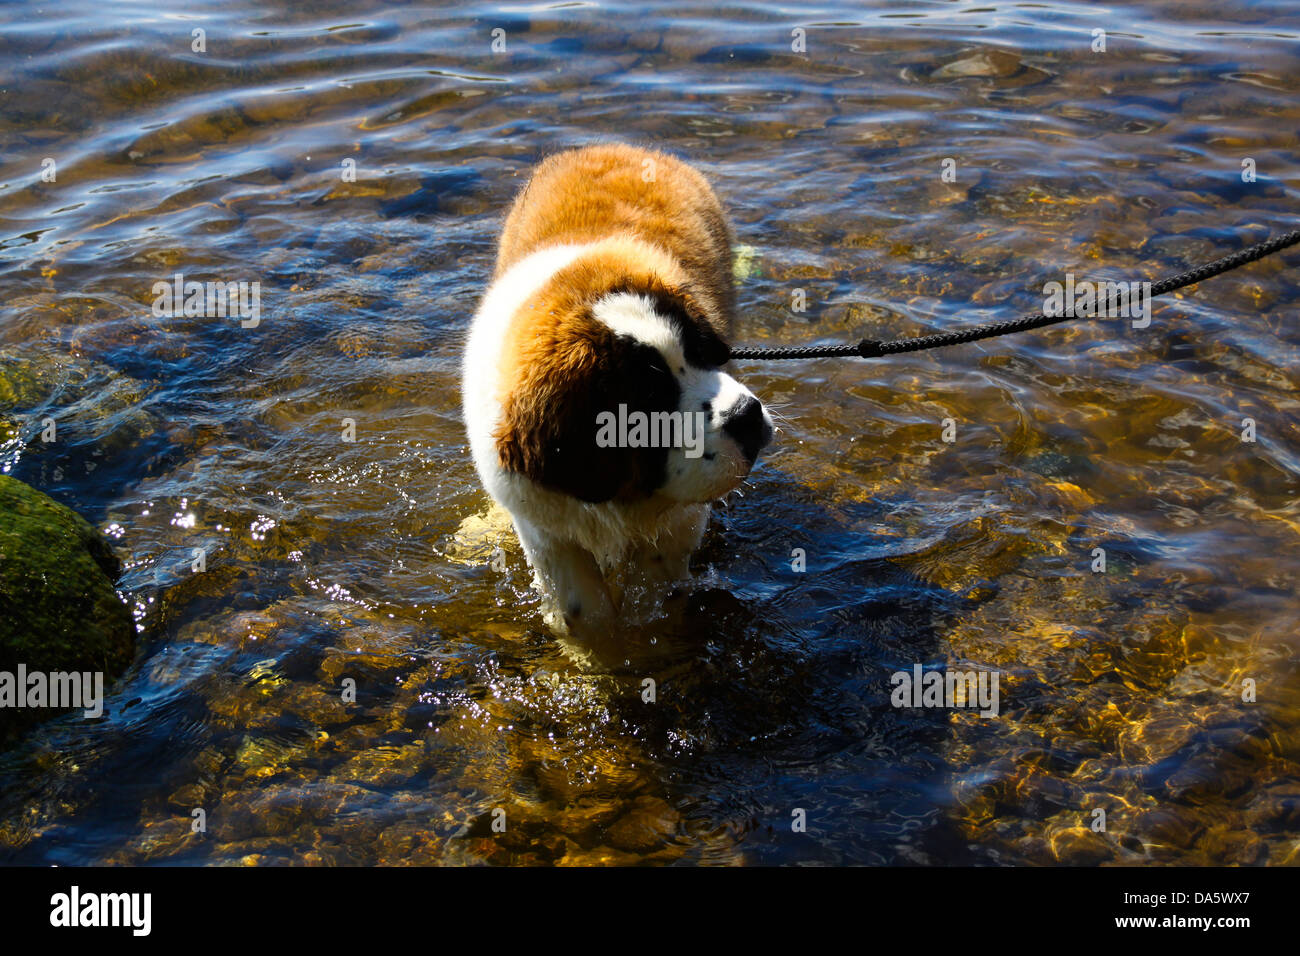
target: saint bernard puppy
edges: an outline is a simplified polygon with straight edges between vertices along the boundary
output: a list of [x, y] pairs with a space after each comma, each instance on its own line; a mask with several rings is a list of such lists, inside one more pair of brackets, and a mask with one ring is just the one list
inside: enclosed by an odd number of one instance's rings
[[537, 166], [506, 217], [492, 281], [472, 322], [463, 362], [463, 412], [474, 460], [487, 493], [508, 511], [539, 585], [570, 632], [613, 624], [629, 587], [654, 595], [687, 576], [690, 556], [702, 539], [712, 502], [739, 486], [774, 433], [770, 416], [755, 396], [726, 372], [735, 305], [730, 230], [719, 202], [703, 175], [670, 155], [625, 145], [600, 145], [554, 154]]

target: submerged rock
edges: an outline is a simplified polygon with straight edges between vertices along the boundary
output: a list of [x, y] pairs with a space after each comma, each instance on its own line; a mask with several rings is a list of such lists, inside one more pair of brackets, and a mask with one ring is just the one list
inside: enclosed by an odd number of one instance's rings
[[27, 673], [99, 672], [105, 685], [128, 666], [133, 656], [134, 630], [132, 614], [113, 589], [121, 566], [99, 532], [73, 511], [19, 481], [0, 474], [0, 680], [10, 687], [0, 686], [0, 740], [13, 737], [17, 731], [54, 713], [50, 707], [16, 706], [19, 697], [31, 704], [24, 690], [13, 685], [20, 664]]
[[82, 357], [40, 349], [19, 350], [0, 346], [0, 472], [15, 472], [39, 484], [64, 482], [66, 476], [80, 477], [102, 469], [139, 468], [138, 459], [132, 456], [164, 425], [148, 410], [148, 387], [110, 367]]
[[994, 80], [1001, 86], [1015, 87], [1029, 85], [1050, 79], [1051, 74], [1041, 69], [1024, 63], [1019, 55], [1009, 50], [991, 48], [971, 52], [936, 68], [930, 75], [933, 80], [942, 81], [975, 77]]

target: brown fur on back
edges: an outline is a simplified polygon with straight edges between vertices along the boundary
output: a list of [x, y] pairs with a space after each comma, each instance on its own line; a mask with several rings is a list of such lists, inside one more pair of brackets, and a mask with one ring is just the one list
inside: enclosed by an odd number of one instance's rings
[[721, 337], [728, 338], [733, 324], [735, 297], [732, 273], [731, 236], [721, 205], [703, 175], [668, 154], [620, 144], [587, 147], [553, 155], [542, 162], [511, 208], [501, 237], [495, 273], [498, 279], [509, 267], [539, 249], [558, 244], [589, 243], [622, 236], [650, 244], [665, 253], [653, 258], [670, 262], [661, 278], [698, 303], [701, 312]]

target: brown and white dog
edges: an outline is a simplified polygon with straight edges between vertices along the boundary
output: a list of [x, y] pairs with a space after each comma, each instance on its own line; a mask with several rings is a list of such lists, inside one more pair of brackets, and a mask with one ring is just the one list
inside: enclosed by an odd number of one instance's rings
[[608, 625], [616, 618], [625, 585], [660, 589], [687, 576], [689, 560], [705, 530], [711, 503], [738, 486], [773, 433], [771, 418], [755, 396], [724, 371], [734, 316], [731, 233], [716, 195], [700, 173], [669, 155], [624, 145], [602, 145], [559, 153], [540, 163], [509, 211], [499, 243], [494, 278], [472, 323], [463, 363], [463, 411], [475, 463], [487, 492], [508, 511], [539, 584], [569, 628]]

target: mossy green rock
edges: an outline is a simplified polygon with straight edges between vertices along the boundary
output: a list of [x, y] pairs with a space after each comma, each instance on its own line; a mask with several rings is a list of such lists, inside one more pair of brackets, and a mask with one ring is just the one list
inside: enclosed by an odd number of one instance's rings
[[[0, 671], [14, 672], [18, 664], [25, 664], [28, 671], [102, 671], [106, 684], [128, 667], [133, 656], [134, 626], [131, 613], [113, 589], [121, 565], [99, 532], [73, 511], [19, 481], [0, 474]], [[16, 729], [51, 716], [51, 709], [0, 708], [0, 738], [11, 736]]]

